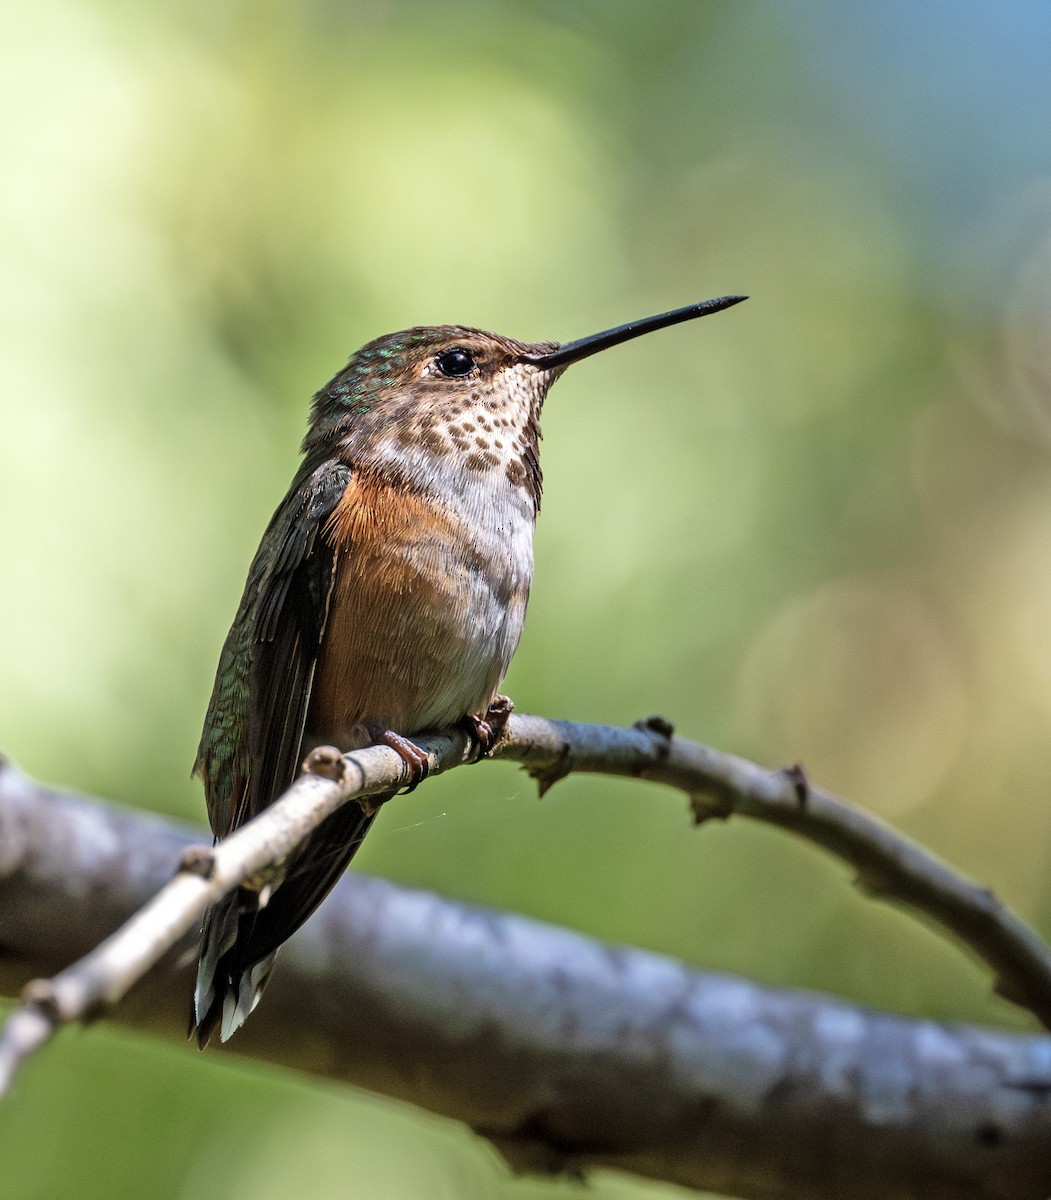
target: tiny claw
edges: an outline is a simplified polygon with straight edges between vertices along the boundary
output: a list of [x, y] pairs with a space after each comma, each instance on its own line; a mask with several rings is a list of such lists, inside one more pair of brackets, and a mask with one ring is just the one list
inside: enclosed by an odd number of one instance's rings
[[493, 731], [495, 740], [499, 740], [505, 729], [515, 706], [510, 697], [498, 693], [487, 710], [485, 719]]
[[473, 745], [468, 757], [469, 761], [476, 762], [491, 755], [497, 737], [489, 720], [468, 713], [460, 722], [464, 726]]
[[483, 718], [473, 714], [467, 714], [462, 721], [476, 747], [473, 761], [491, 757], [495, 746], [506, 726], [515, 704], [508, 697], [498, 694], [488, 708]]
[[379, 737], [379, 741], [391, 747], [402, 759], [407, 769], [407, 783], [404, 794], [411, 792], [428, 777], [430, 769], [428, 756], [420, 747], [406, 737], [392, 730], [383, 730]]

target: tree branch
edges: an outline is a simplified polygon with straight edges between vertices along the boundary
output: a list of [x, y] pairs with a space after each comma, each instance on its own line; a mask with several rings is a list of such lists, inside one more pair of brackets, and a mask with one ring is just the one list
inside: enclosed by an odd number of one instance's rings
[[[1051, 1188], [1051, 1039], [941, 1026], [875, 1014], [830, 999], [757, 987], [633, 950], [614, 949], [522, 918], [487, 913], [350, 874], [287, 949], [262, 1006], [233, 1044], [239, 1051], [385, 1092], [468, 1122], [522, 1163], [580, 1168], [603, 1165], [742, 1196], [1044, 1197]], [[37, 787], [8, 767], [0, 775], [0, 989], [9, 990], [78, 956], [144, 903], [164, 920], [144, 930], [142, 913], [132, 920], [134, 954], [111, 941], [31, 995], [15, 1016], [32, 1023], [30, 1042], [48, 1034], [57, 1020], [109, 1004], [179, 930], [190, 931], [218, 888], [233, 886], [237, 872], [253, 873], [313, 807], [318, 820], [360, 783], [375, 791], [396, 783], [401, 760], [383, 747], [350, 755], [342, 782], [305, 776], [270, 824], [224, 858], [234, 836], [218, 847], [210, 880], [184, 868], [170, 891], [180, 903], [150, 901], [192, 839], [169, 823], [98, 807]], [[515, 716], [497, 752], [521, 761], [546, 784], [570, 770], [604, 770], [658, 780], [716, 800], [694, 801], [699, 815], [738, 810], [794, 829], [827, 847], [942, 920], [998, 966], [1007, 961], [1039, 1011], [1047, 1012], [1046, 959], [1031, 931], [931, 857], [789, 772], [771, 772], [669, 736], [660, 722], [622, 731]], [[185, 937], [115, 1013], [121, 1019], [179, 1036], [184, 1026], [190, 981], [171, 976], [191, 942]], [[436, 770], [463, 760], [465, 741], [456, 735], [425, 740]], [[971, 888], [982, 899], [972, 920], [963, 920]], [[183, 862], [198, 871], [207, 858], [194, 854]]]
[[737, 814], [783, 828], [828, 851], [856, 870], [856, 884], [871, 897], [892, 900], [937, 923], [990, 968], [998, 995], [1030, 1011], [1045, 1027], [1051, 1029], [1051, 948], [988, 888], [980, 886], [877, 818], [809, 782], [799, 766], [771, 771], [748, 761], [672, 735], [670, 726], [659, 717], [638, 723], [632, 730], [516, 716], [496, 753], [520, 761], [540, 781], [542, 790], [572, 770], [630, 775], [676, 787], [689, 794], [696, 823]]

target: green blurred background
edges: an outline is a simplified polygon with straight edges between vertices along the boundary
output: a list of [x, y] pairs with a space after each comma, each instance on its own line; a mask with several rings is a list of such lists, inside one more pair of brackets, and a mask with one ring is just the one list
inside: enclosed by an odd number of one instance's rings
[[[613, 0], [305, 0], [301, 3], [10, 0], [0, 14], [0, 504], [0, 745], [36, 777], [198, 820], [201, 791], [188, 775], [218, 652], [261, 530], [293, 473], [309, 397], [368, 338], [416, 323], [464, 322], [529, 339], [565, 339], [723, 291], [749, 292], [745, 307], [623, 347], [574, 369], [554, 390], [545, 415], [546, 489], [527, 630], [506, 687], [523, 711], [620, 724], [661, 711], [684, 733], [773, 764], [802, 759], [814, 778], [880, 813], [993, 887], [1045, 932], [1051, 930], [1051, 819], [1046, 766], [1051, 699], [1051, 14], [1043, 3]], [[895, 913], [858, 898], [844, 870], [783, 836], [739, 822], [692, 831], [680, 799], [624, 781], [570, 779], [541, 803], [522, 774], [496, 764], [437, 780], [388, 808], [355, 862], [360, 869], [781, 984], [815, 987], [902, 1012], [1027, 1027], [958, 951]], [[67, 1034], [29, 1069], [0, 1116], [3, 1197], [182, 1198], [564, 1196], [569, 1185], [511, 1180], [485, 1146], [462, 1130], [392, 1103], [99, 1029]], [[657, 1198], [674, 1190], [609, 1176], [594, 1181], [596, 1200]]]

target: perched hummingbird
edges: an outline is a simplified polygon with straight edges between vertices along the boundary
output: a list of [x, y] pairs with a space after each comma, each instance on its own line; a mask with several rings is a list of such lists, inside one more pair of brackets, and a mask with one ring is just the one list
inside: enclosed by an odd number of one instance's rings
[[[730, 307], [746, 297], [728, 295], [627, 324], [569, 344], [527, 343], [465, 326], [418, 327], [379, 338], [362, 348], [314, 398], [301, 466], [264, 534], [220, 659], [195, 766], [203, 780], [212, 831], [220, 840], [273, 802], [294, 780], [306, 751], [326, 743], [347, 750], [385, 741], [403, 755], [413, 781], [421, 779], [427, 759], [410, 740], [413, 735], [467, 721], [484, 753], [492, 746], [498, 689], [519, 641], [533, 572], [532, 534], [541, 499], [540, 412], [549, 388], [569, 364], [631, 338]], [[225, 1042], [257, 1005], [279, 947], [311, 914], [345, 870], [386, 795], [346, 805], [323, 822], [264, 889], [245, 885], [212, 908], [205, 921], [191, 1024], [202, 1049], [218, 1023]]]

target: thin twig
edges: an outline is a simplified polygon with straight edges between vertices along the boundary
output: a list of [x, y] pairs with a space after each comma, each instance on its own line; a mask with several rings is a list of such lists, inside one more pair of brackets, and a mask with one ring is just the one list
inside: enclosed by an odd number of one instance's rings
[[672, 735], [670, 726], [659, 717], [644, 721], [631, 730], [522, 716], [514, 718], [496, 754], [522, 762], [540, 781], [542, 788], [571, 771], [631, 775], [676, 787], [688, 793], [696, 823], [738, 815], [778, 826], [830, 852], [856, 871], [855, 883], [870, 897], [894, 901], [940, 925], [993, 972], [997, 994], [1032, 1013], [1045, 1027], [1051, 1029], [1051, 947], [988, 888], [978, 884], [873, 815], [810, 783], [799, 766], [770, 771], [744, 759]]
[[[116, 1002], [192, 928], [200, 923], [208, 908], [247, 879], [283, 860], [331, 813], [350, 800], [397, 786], [406, 770], [400, 757], [387, 746], [375, 746], [341, 757], [326, 747], [314, 752], [307, 761], [326, 773], [306, 772], [271, 807], [213, 848], [198, 845], [184, 853], [176, 875], [145, 906], [88, 954], [49, 980], [33, 980], [25, 989], [21, 1002], [0, 1030], [0, 1098], [6, 1093], [24, 1061], [45, 1044], [60, 1025], [89, 1019]], [[419, 739], [419, 744], [428, 751], [433, 775], [463, 762], [468, 746], [466, 734], [455, 733]]]
[[[776, 772], [673, 736], [668, 723], [655, 717], [631, 729], [570, 723], [513, 715], [493, 755], [521, 762], [545, 789], [574, 770], [632, 776], [672, 785], [689, 794], [698, 821], [735, 812], [785, 827], [852, 863], [868, 892], [896, 899], [940, 923], [994, 969], [998, 990], [1051, 1027], [1051, 949], [993, 896], [875, 818], [812, 786], [797, 767]], [[314, 752], [315, 766], [335, 778], [306, 773], [268, 810], [214, 848], [186, 856], [178, 873], [142, 910], [92, 952], [48, 981], [34, 981], [0, 1034], [0, 1096], [6, 1090], [22, 1062], [61, 1024], [90, 1018], [100, 1009], [115, 1003], [228, 891], [282, 859], [342, 803], [397, 785], [404, 767], [399, 757], [387, 747], [376, 746], [344, 756]], [[465, 735], [455, 732], [418, 739], [436, 774], [464, 762], [469, 749]]]

